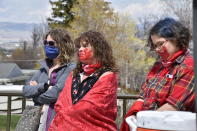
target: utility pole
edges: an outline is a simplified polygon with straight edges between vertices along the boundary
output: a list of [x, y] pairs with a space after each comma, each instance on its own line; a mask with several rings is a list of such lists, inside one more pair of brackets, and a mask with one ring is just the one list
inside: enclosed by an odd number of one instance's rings
[[[197, 95], [197, 0], [193, 0], [193, 36], [194, 50], [194, 60], [195, 62], [194, 61], [195, 75], [195, 92]], [[197, 96], [196, 94], [195, 105], [195, 110], [197, 113]], [[196, 120], [197, 122], [197, 119]]]

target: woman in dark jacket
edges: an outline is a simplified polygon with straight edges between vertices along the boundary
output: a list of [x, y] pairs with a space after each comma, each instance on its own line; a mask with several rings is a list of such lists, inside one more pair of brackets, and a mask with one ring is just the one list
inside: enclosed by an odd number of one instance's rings
[[41, 67], [40, 69], [23, 88], [23, 93], [25, 97], [29, 98], [33, 98], [35, 105], [44, 105], [43, 108], [43, 114], [41, 118], [41, 123], [39, 127], [39, 130], [48, 130], [49, 125], [51, 122], [55, 114], [54, 107], [54, 105], [60, 93], [64, 86], [65, 81], [69, 73], [75, 68], [75, 64], [71, 63], [71, 58], [74, 52], [74, 44], [69, 35], [65, 30], [61, 29], [55, 29], [48, 32], [43, 43], [44, 45], [44, 49], [46, 57], [46, 59], [42, 61], [41, 62]]

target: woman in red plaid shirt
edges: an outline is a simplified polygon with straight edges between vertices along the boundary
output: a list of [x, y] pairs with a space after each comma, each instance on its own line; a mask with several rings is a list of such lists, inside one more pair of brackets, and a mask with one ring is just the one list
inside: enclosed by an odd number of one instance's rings
[[[148, 74], [145, 83], [141, 86], [140, 98], [132, 105], [125, 118], [129, 116], [134, 115], [139, 111], [144, 110], [155, 110], [162, 111], [166, 110], [173, 111], [177, 110], [182, 111], [190, 111], [194, 112], [194, 103], [195, 98], [194, 83], [194, 62], [193, 58], [190, 54], [188, 49], [191, 36], [188, 28], [187, 28], [182, 24], [178, 21], [171, 18], [165, 18], [154, 25], [150, 31], [148, 39], [148, 46], [158, 54], [160, 58], [156, 61], [154, 65]], [[129, 131], [129, 128], [124, 119], [121, 127], [121, 131]]]

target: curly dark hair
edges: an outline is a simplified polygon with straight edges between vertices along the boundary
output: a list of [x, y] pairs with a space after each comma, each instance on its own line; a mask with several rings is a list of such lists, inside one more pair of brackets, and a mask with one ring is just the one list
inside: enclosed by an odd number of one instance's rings
[[161, 20], [153, 26], [150, 30], [148, 38], [148, 42], [147, 46], [148, 46], [152, 49], [150, 50], [154, 50], [154, 45], [151, 38], [152, 35], [157, 35], [171, 41], [175, 42], [179, 48], [185, 50], [187, 49], [189, 45], [189, 41], [191, 40], [191, 35], [189, 29], [184, 26], [181, 22], [177, 21], [172, 18], [166, 18]]
[[[115, 60], [113, 56], [111, 45], [108, 43], [104, 36], [104, 35], [99, 32], [91, 30], [83, 33], [74, 41], [75, 45], [77, 48], [78, 50], [80, 47], [80, 42], [83, 41], [87, 42], [88, 43], [93, 47], [94, 55], [94, 56], [98, 62], [99, 61], [102, 64], [103, 68], [101, 69], [105, 68], [109, 69], [113, 72], [118, 72], [118, 69], [116, 65]], [[81, 68], [82, 63], [78, 60], [76, 69], [74, 70], [74, 74], [76, 74], [82, 72], [82, 66]]]
[[47, 39], [47, 37], [49, 34], [56, 43], [58, 48], [59, 48], [60, 52], [60, 53], [57, 58], [61, 65], [65, 64], [70, 62], [73, 55], [75, 51], [75, 46], [70, 36], [66, 30], [62, 29], [54, 29], [50, 30], [45, 36], [45, 39]]

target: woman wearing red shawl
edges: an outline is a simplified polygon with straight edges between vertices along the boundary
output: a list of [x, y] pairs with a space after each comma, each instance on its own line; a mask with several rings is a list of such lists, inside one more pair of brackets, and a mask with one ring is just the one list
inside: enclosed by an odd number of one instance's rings
[[[194, 102], [195, 98], [194, 87], [194, 65], [193, 67], [194, 62], [193, 58], [190, 54], [188, 49], [190, 38], [190, 31], [179, 22], [171, 18], [166, 18], [161, 20], [153, 26], [150, 32], [148, 40], [148, 46], [157, 53], [161, 57], [156, 62], [148, 74], [146, 80], [141, 89], [140, 98], [132, 105], [125, 118], [129, 116], [134, 115], [139, 111], [144, 110], [153, 110], [162, 111], [167, 110], [172, 111], [176, 110], [183, 111], [194, 111]], [[121, 126], [121, 131], [129, 131], [129, 127], [124, 120]]]
[[116, 95], [117, 91], [117, 70], [112, 53], [112, 49], [101, 33], [93, 31], [84, 32], [80, 37], [75, 40], [76, 47], [78, 48], [78, 61], [77, 68], [70, 74], [65, 83], [65, 86], [58, 99], [55, 105], [55, 110], [57, 114], [51, 124], [49, 131], [104, 131], [113, 131], [117, 130], [115, 122], [117, 111]]

